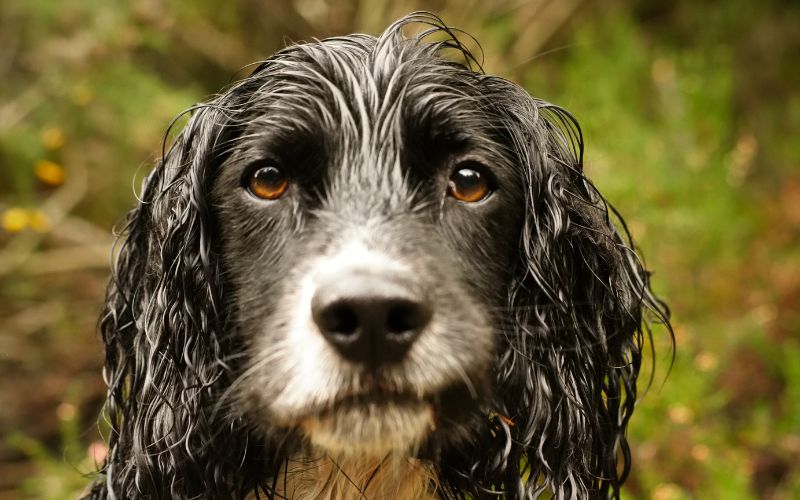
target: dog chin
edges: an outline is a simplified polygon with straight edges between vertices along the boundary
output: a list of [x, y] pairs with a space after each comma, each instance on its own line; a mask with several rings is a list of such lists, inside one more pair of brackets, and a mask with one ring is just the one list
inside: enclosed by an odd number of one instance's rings
[[381, 457], [390, 454], [412, 454], [427, 436], [435, 430], [435, 417], [433, 407], [426, 401], [376, 402], [341, 405], [326, 411], [302, 419], [299, 426], [314, 448], [333, 456]]

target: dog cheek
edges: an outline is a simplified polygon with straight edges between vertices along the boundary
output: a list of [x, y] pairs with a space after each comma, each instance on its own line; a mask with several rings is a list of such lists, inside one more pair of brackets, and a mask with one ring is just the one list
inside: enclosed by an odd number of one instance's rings
[[464, 288], [452, 283], [449, 290], [440, 290], [435, 299], [437, 313], [434, 317], [430, 327], [417, 341], [409, 354], [408, 376], [416, 384], [441, 389], [453, 383], [466, 385], [473, 399], [480, 399], [482, 395], [483, 380], [487, 377], [492, 363], [494, 347], [493, 332], [489, 322], [489, 315], [480, 302], [475, 300]]
[[287, 273], [285, 284], [277, 295], [278, 299], [270, 314], [258, 323], [258, 327], [249, 334], [254, 337], [252, 390], [257, 392], [262, 410], [278, 423], [289, 426], [294, 425], [297, 412], [316, 407], [328, 400], [339, 390], [346, 386], [347, 374], [314, 326], [310, 313], [310, 302], [315, 288], [309, 277], [298, 271]]
[[494, 304], [505, 295], [511, 268], [518, 250], [521, 231], [521, 210], [508, 200], [488, 200], [497, 205], [494, 209], [479, 211], [455, 210], [443, 220], [440, 230], [442, 235], [441, 239], [447, 246], [451, 254], [457, 257], [454, 264], [459, 281], [465, 284], [472, 294], [483, 303]]

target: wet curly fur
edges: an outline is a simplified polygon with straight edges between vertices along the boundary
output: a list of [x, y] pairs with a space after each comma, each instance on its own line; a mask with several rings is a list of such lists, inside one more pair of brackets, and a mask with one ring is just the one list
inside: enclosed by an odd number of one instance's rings
[[[138, 206], [130, 213], [99, 326], [107, 349], [104, 374], [108, 387], [109, 454], [88, 496], [95, 498], [243, 498], [295, 496], [292, 491], [321, 491], [292, 478], [300, 466], [316, 470], [323, 484], [338, 473], [369, 496], [382, 477], [403, 476], [396, 463], [412, 464], [430, 494], [445, 498], [527, 498], [551, 494], [558, 498], [617, 497], [632, 465], [625, 430], [634, 409], [643, 348], [650, 337], [649, 323], [663, 323], [669, 331], [668, 310], [654, 295], [624, 224], [582, 172], [583, 142], [577, 121], [564, 109], [532, 97], [514, 83], [483, 73], [474, 57], [436, 16], [418, 12], [393, 23], [381, 36], [353, 35], [287, 47], [257, 66], [252, 74], [207, 102], [193, 107], [186, 125], [145, 182]], [[437, 309], [432, 330], [421, 335], [401, 367], [356, 382], [355, 368], [333, 355], [314, 332], [299, 331], [307, 343], [298, 347], [289, 340], [312, 259], [330, 259], [348, 240], [408, 266]], [[377, 451], [360, 481], [338, 466], [338, 455], [314, 441], [325, 411], [336, 411], [343, 392], [380, 390], [383, 397], [409, 397], [423, 407], [424, 435], [403, 449], [391, 445], [387, 460]], [[278, 202], [259, 203], [242, 190], [241, 177], [266, 158], [289, 169], [290, 192]], [[496, 184], [490, 198], [468, 205], [447, 197], [447, 175], [464, 160], [490, 171]], [[402, 425], [402, 415], [388, 425], [379, 405], [375, 433]], [[333, 429], [345, 444], [329, 445], [346, 454], [348, 437], [357, 431]], [[421, 34], [406, 38], [402, 29], [410, 24], [427, 26]], [[359, 426], [359, 395], [348, 417]], [[312, 364], [303, 365], [304, 349], [316, 353]], [[310, 416], [300, 422], [292, 416], [303, 410]], [[467, 63], [456, 63], [446, 55], [460, 55]]]

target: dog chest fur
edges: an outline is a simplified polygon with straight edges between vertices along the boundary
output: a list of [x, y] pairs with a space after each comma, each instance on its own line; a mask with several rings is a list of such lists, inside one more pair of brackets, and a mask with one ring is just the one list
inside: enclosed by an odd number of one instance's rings
[[360, 498], [379, 500], [432, 500], [437, 498], [438, 481], [430, 464], [419, 460], [402, 457], [388, 457], [382, 460], [372, 460], [356, 458], [345, 458], [338, 460], [327, 458], [316, 458], [297, 457], [289, 461], [278, 477], [286, 479], [277, 483], [277, 493], [291, 499], [345, 500]]

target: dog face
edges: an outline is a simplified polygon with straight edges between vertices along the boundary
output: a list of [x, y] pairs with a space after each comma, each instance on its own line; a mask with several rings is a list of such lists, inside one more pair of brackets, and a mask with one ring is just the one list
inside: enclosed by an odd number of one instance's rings
[[485, 411], [498, 331], [503, 319], [495, 316], [506, 305], [511, 268], [516, 264], [524, 208], [519, 164], [501, 130], [502, 117], [492, 102], [494, 94], [473, 71], [419, 52], [404, 55], [402, 46], [375, 47], [375, 40], [363, 40], [357, 45], [333, 41], [284, 51], [267, 72], [257, 95], [251, 101], [247, 122], [214, 180], [213, 197], [222, 244], [221, 254], [241, 335], [247, 340], [249, 361], [236, 389], [240, 399], [272, 433], [276, 424], [301, 429], [311, 442], [330, 452], [380, 455], [419, 446], [431, 433], [445, 440], [469, 435], [465, 427]]
[[[635, 405], [642, 352], [654, 318], [670, 331], [667, 308], [650, 292], [648, 273], [639, 262], [629, 235], [610, 221], [615, 212], [582, 172], [583, 141], [577, 122], [565, 110], [532, 97], [515, 84], [451, 61], [442, 55], [452, 48], [469, 62], [475, 59], [437, 17], [419, 12], [397, 21], [379, 36], [354, 35], [289, 47], [266, 60], [250, 75], [210, 101], [193, 108], [192, 116], [145, 182], [139, 205], [130, 213], [100, 324], [106, 351], [105, 375], [108, 386], [109, 455], [93, 494], [96, 498], [177, 497], [241, 498], [256, 492], [282, 496], [293, 456], [374, 463], [387, 455], [423, 464], [442, 496], [530, 498], [549, 490], [557, 499], [617, 496], [631, 465], [625, 430]], [[415, 21], [431, 28], [416, 37], [404, 37], [401, 28]], [[430, 491], [424, 474], [413, 491]], [[388, 473], [401, 485], [406, 476]]]

